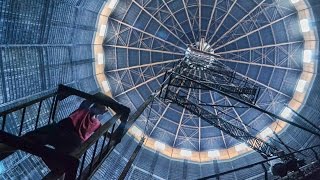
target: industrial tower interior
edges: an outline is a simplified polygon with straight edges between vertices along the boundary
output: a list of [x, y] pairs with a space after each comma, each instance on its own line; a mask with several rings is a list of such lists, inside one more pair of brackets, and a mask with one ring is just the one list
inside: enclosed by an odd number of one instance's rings
[[68, 180], [79, 179], [177, 180], [206, 179], [227, 180], [320, 179], [320, 83], [319, 66], [320, 0], [0, 0], [0, 179], [11, 180], [64, 179]]

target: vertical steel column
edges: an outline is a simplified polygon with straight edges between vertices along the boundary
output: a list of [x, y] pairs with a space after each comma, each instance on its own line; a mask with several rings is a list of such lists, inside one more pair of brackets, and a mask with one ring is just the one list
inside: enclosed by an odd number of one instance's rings
[[[213, 166], [215, 174], [219, 174], [220, 172], [217, 160], [213, 160]], [[217, 178], [217, 180], [220, 180], [220, 176], [219, 175], [215, 178]]]
[[119, 180], [124, 180], [132, 165], [134, 161], [141, 149], [144, 142], [145, 138], [141, 138], [140, 142], [139, 143], [132, 154], [128, 162], [123, 170], [120, 175], [118, 179]]
[[[4, 98], [4, 100], [2, 101], [6, 102], [8, 101], [8, 97], [6, 87], [6, 77], [4, 71], [4, 63], [3, 65], [4, 61], [3, 63], [4, 59], [2, 57], [0, 60], [0, 73], [1, 77], [0, 75], [1, 80], [0, 83], [1, 81], [2, 90], [2, 94]], [[2, 56], [2, 49], [0, 49], [0, 56]]]
[[296, 115], [302, 119], [314, 128], [318, 130], [320, 133], [320, 128], [315, 124], [310, 121], [305, 117], [303, 116], [299, 113], [294, 110], [288, 106], [289, 109]]
[[40, 117], [41, 109], [43, 101], [40, 101], [39, 106], [38, 104], [38, 108], [37, 115], [35, 125], [35, 131], [37, 129]]
[[265, 165], [262, 163], [261, 165], [265, 172], [264, 174], [265, 180], [268, 180], [268, 171]]
[[182, 175], [182, 179], [187, 179], [187, 161], [188, 160], [184, 159], [183, 164]]
[[26, 107], [24, 107], [22, 111], [22, 115], [20, 124], [20, 128], [18, 136], [21, 136], [23, 128], [24, 121], [25, 119]]

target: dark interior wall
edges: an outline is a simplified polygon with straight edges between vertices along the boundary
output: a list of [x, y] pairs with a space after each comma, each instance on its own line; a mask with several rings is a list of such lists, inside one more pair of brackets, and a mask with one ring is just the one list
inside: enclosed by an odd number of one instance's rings
[[[319, 62], [320, 58], [320, 52], [315, 52], [314, 55], [314, 62], [317, 67], [317, 72], [315, 75], [315, 79], [313, 85], [305, 102], [305, 106], [301, 109], [300, 113], [315, 124], [317, 124], [319, 128], [320, 126], [320, 74], [319, 76], [320, 68]], [[305, 142], [304, 146], [307, 146], [311, 144], [316, 145], [316, 144], [320, 144], [320, 138], [318, 137], [312, 136], [308, 133], [295, 133], [298, 131], [296, 128], [290, 127], [292, 131], [288, 130], [287, 133], [288, 133], [302, 143]], [[316, 31], [319, 36], [320, 30], [320, 11], [319, 13], [320, 5], [320, 1], [316, 0], [308, 0], [311, 9], [313, 14], [313, 18], [315, 18], [311, 21], [311, 25], [314, 31]], [[317, 40], [317, 45], [319, 50], [319, 40]], [[308, 137], [310, 138], [305, 138]]]
[[[320, 69], [319, 63], [320, 57], [320, 52], [317, 52], [314, 58], [317, 65], [318, 63], [317, 71], [318, 69], [317, 75], [315, 79], [315, 82], [312, 89], [310, 93], [310, 95], [307, 101], [307, 105], [315, 110], [318, 111], [320, 110], [320, 102], [319, 104], [320, 96], [319, 90], [320, 88], [320, 79], [319, 75]], [[314, 19], [314, 20], [312, 23], [313, 28], [316, 32], [317, 30], [318, 36], [320, 33], [320, 10], [319, 12], [320, 6], [320, 1], [316, 0], [309, 0], [309, 3], [313, 13]], [[319, 47], [319, 43], [318, 41], [318, 45]]]
[[[96, 21], [100, 10], [106, 0], [0, 0], [0, 107], [6, 103], [57, 87], [59, 83], [67, 84], [87, 92], [97, 91], [99, 88], [96, 83], [94, 76], [93, 63], [94, 61], [92, 43], [96, 27]], [[40, 179], [46, 174], [48, 169], [39, 158], [20, 151], [0, 162], [0, 179]], [[58, 114], [69, 114], [77, 104], [73, 101], [67, 103]], [[14, 116], [8, 116], [10, 132], [16, 130], [19, 119]], [[32, 118], [27, 116], [25, 122], [31, 122]], [[25, 125], [23, 131], [31, 128]]]
[[56, 87], [60, 83], [68, 84], [72, 83], [77, 87], [85, 91], [95, 91], [98, 87], [95, 82], [93, 76], [94, 72], [92, 66], [93, 61], [92, 42], [96, 29], [95, 25], [99, 10], [105, 1], [103, 0], [0, 0], [0, 64], [0, 104], [24, 97], [39, 92]]

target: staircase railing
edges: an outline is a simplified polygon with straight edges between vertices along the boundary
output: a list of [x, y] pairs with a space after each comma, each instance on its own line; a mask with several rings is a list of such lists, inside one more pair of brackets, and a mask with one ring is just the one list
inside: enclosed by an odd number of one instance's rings
[[[43, 179], [58, 179], [62, 177], [65, 179], [85, 179], [92, 176], [92, 175], [103, 161], [110, 153], [117, 144], [120, 137], [113, 136], [118, 131], [123, 131], [116, 127], [116, 123], [119, 118], [127, 118], [129, 113], [128, 108], [118, 103], [111, 98], [106, 96], [102, 98], [98, 96], [88, 94], [72, 88], [60, 84], [58, 89], [44, 93], [44, 95], [39, 95], [35, 98], [30, 97], [21, 103], [15, 102], [2, 107], [0, 107], [0, 120], [2, 120], [0, 135], [0, 142], [15, 148], [37, 156], [39, 157], [53, 159], [59, 163], [63, 169], [58, 171], [50, 171]], [[69, 154], [63, 154], [50, 147], [37, 144], [25, 138], [20, 137], [25, 132], [39, 128], [40, 124], [49, 124], [55, 122], [58, 106], [62, 102], [66, 99], [71, 98], [71, 96], [84, 99], [110, 107], [116, 114], [99, 128], [92, 136], [77, 149], [73, 152]], [[133, 122], [127, 123], [126, 130], [134, 123]], [[8, 155], [0, 157], [2, 159], [8, 156]], [[30, 119], [26, 118], [27, 115]]]

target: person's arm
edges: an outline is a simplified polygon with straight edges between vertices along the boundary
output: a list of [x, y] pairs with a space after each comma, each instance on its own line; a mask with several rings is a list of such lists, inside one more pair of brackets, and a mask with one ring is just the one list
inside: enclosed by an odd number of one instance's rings
[[91, 105], [92, 103], [93, 105], [93, 103], [87, 100], [86, 100], [82, 101], [82, 102], [78, 108], [71, 113], [70, 113], [69, 117], [70, 116], [78, 110], [81, 109], [89, 109]]

